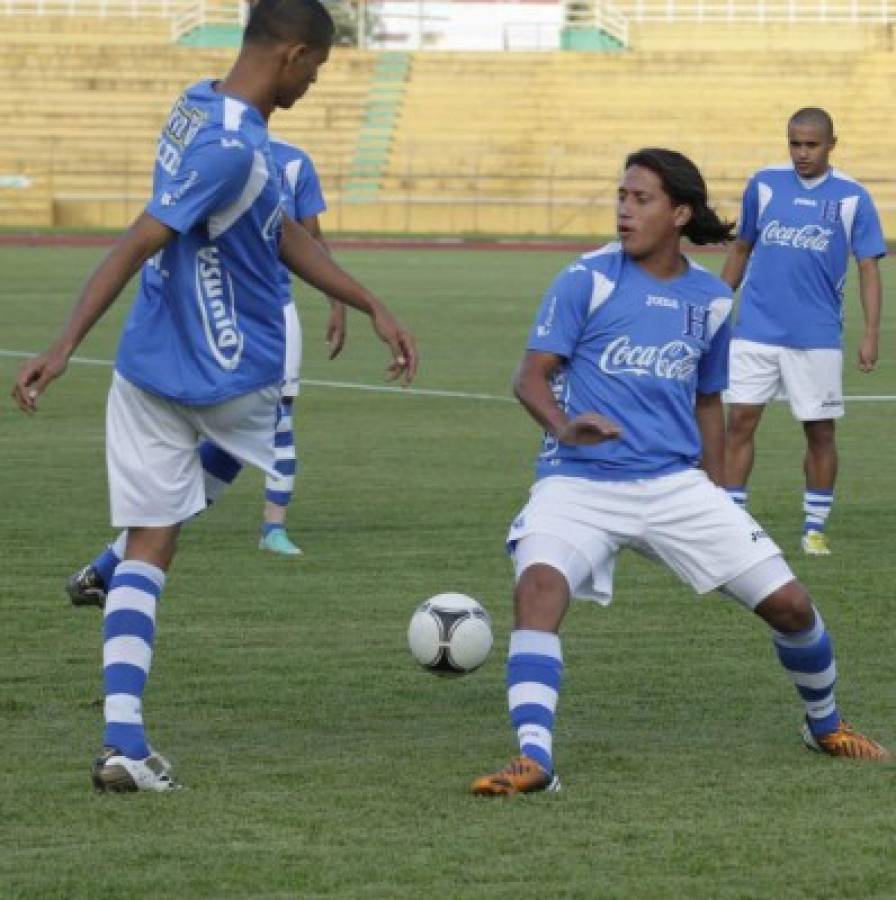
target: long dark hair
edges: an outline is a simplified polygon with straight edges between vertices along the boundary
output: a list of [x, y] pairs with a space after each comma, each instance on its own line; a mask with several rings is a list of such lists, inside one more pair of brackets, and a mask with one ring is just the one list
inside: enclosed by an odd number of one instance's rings
[[691, 160], [677, 151], [659, 148], [645, 148], [629, 155], [625, 162], [625, 169], [635, 166], [643, 167], [655, 173], [660, 179], [664, 189], [674, 205], [688, 205], [692, 211], [692, 216], [682, 231], [683, 235], [696, 245], [723, 243], [734, 239], [734, 223], [722, 220], [707, 202], [707, 187], [699, 170]]
[[328, 47], [332, 44], [335, 33], [335, 26], [331, 15], [319, 0], [257, 0], [252, 5], [243, 41], [265, 44], [287, 41], [298, 41], [314, 48]]

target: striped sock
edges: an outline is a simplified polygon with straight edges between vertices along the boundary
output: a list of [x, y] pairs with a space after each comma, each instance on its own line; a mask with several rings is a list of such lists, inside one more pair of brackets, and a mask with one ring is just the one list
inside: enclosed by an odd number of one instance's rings
[[746, 486], [726, 486], [726, 490], [730, 498], [740, 507], [746, 509], [748, 498], [748, 492]]
[[204, 481], [207, 506], [211, 506], [228, 486], [234, 481], [242, 468], [242, 464], [232, 456], [209, 440], [205, 440], [200, 444], [199, 452], [204, 474]]
[[142, 717], [142, 697], [150, 668], [154, 636], [156, 605], [165, 583], [165, 572], [151, 564], [128, 559], [119, 564], [111, 581], [104, 612], [104, 643], [103, 654], [106, 728], [103, 745], [118, 748], [129, 758], [142, 759], [149, 755]]
[[521, 752], [538, 763], [548, 774], [553, 772], [552, 740], [555, 715], [563, 674], [563, 663], [559, 636], [549, 632], [529, 630], [515, 630], [511, 635], [507, 671], [508, 698], [512, 724], [516, 728]]
[[805, 705], [808, 726], [815, 737], [833, 732], [839, 725], [840, 719], [835, 700], [836, 665], [834, 657], [832, 643], [820, 614], [815, 609], [815, 623], [805, 631], [788, 634], [773, 631], [773, 640], [778, 657], [793, 681]]
[[833, 502], [833, 490], [807, 489], [804, 493], [803, 509], [805, 517], [803, 531], [806, 533], [813, 530], [818, 531], [824, 531], [826, 520], [830, 514]]
[[123, 558], [126, 551], [127, 531], [123, 530], [118, 536], [114, 542], [106, 547], [102, 552], [91, 564], [98, 574], [107, 589], [117, 567]]
[[285, 397], [280, 400], [274, 439], [275, 455], [275, 469], [280, 477], [267, 476], [265, 497], [267, 501], [281, 507], [287, 507], [292, 499], [297, 468], [297, 457], [294, 437], [292, 412], [293, 398]]

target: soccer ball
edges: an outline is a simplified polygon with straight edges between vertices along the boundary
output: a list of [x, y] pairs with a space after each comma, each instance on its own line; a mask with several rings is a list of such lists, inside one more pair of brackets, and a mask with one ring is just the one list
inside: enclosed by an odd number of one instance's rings
[[490, 617], [480, 603], [471, 597], [458, 593], [443, 593], [432, 597], [420, 604], [412, 615], [408, 629], [408, 642], [412, 654], [419, 664], [435, 674], [459, 676], [473, 671], [483, 664], [489, 654], [493, 641]]

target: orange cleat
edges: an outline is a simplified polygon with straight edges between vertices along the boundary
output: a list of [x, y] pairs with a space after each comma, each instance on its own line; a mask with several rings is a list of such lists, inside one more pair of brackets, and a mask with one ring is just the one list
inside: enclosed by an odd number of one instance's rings
[[808, 749], [824, 753], [834, 757], [873, 761], [886, 761], [892, 758], [890, 752], [876, 741], [856, 731], [844, 721], [841, 722], [837, 729], [829, 734], [818, 737], [813, 736], [807, 723], [803, 724], [802, 734], [803, 740]]
[[548, 773], [535, 761], [525, 756], [521, 756], [511, 761], [505, 768], [497, 772], [482, 776], [476, 779], [471, 786], [471, 793], [481, 796], [512, 796], [519, 793], [548, 792], [555, 793], [560, 791], [561, 785], [558, 775]]

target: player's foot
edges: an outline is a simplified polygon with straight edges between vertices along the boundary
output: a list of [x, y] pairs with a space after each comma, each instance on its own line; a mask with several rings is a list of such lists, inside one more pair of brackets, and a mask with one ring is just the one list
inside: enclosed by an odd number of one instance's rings
[[286, 556], [297, 556], [301, 555], [303, 551], [291, 541], [285, 529], [283, 528], [274, 528], [267, 533], [262, 535], [259, 541], [259, 549]]
[[151, 749], [150, 755], [143, 759], [135, 760], [123, 755], [119, 749], [106, 747], [95, 761], [92, 774], [92, 780], [96, 790], [108, 792], [123, 792], [146, 791], [162, 792], [181, 789], [182, 785], [174, 780], [169, 761]]
[[65, 590], [74, 606], [95, 606], [103, 609], [106, 599], [107, 587], [92, 564], [88, 564], [69, 578]]
[[823, 736], [815, 737], [809, 728], [808, 723], [804, 721], [802, 729], [802, 736], [804, 743], [808, 749], [835, 757], [876, 761], [885, 761], [891, 758], [889, 751], [876, 741], [856, 731], [843, 720], [835, 731]]
[[803, 535], [801, 543], [804, 554], [811, 556], [827, 556], [831, 555], [831, 550], [824, 532], [816, 530], [810, 530]]
[[511, 796], [519, 793], [542, 792], [559, 792], [561, 788], [559, 777], [555, 774], [548, 773], [535, 761], [525, 756], [520, 756], [512, 761], [500, 771], [479, 777], [471, 784], [471, 793], [482, 796]]

